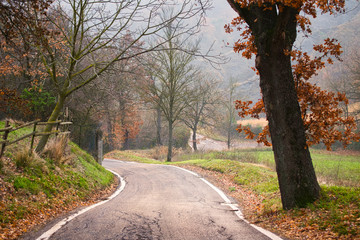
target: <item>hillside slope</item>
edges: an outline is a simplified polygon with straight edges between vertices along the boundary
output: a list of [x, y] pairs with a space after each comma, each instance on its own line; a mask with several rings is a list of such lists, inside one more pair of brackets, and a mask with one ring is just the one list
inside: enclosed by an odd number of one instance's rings
[[[41, 157], [35, 154], [29, 156], [28, 151], [29, 140], [24, 140], [17, 145], [12, 145], [8, 147], [0, 162], [0, 239], [14, 239], [38, 226], [61, 214], [69, 211], [75, 208], [91, 204], [99, 198], [103, 197], [114, 189], [117, 181], [112, 174], [97, 163], [94, 158], [73, 143], [62, 140], [59, 138], [50, 143], [45, 152]], [[4, 124], [0, 121], [0, 128]]]

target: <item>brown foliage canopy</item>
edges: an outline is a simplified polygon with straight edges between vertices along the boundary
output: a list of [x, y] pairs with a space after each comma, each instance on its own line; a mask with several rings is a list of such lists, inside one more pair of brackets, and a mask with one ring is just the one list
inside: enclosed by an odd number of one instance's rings
[[[328, 91], [322, 90], [315, 84], [310, 83], [309, 80], [320, 70], [325, 67], [325, 63], [332, 64], [334, 59], [340, 60], [341, 47], [337, 40], [326, 38], [323, 44], [314, 45], [313, 50], [317, 52], [317, 56], [311, 57], [305, 52], [298, 50], [293, 50], [285, 53], [291, 55], [293, 64], [292, 68], [294, 80], [306, 132], [307, 144], [309, 146], [323, 142], [329, 151], [331, 149], [331, 145], [338, 141], [342, 142], [345, 148], [352, 141], [358, 141], [360, 138], [360, 134], [354, 133], [356, 129], [355, 119], [350, 116], [344, 116], [341, 104], [347, 105], [348, 101], [344, 93], [335, 93]], [[332, 14], [338, 12], [344, 12], [345, 1], [341, 0], [328, 1], [320, 0], [300, 0], [296, 1], [284, 0], [280, 1], [272, 0], [264, 0], [260, 1], [248, 0], [237, 1], [241, 7], [250, 9], [255, 4], [265, 10], [276, 8], [281, 12], [284, 6], [297, 9], [302, 15], [299, 14], [296, 19], [301, 31], [307, 36], [311, 34], [311, 22], [308, 16], [317, 17], [317, 9], [321, 9], [321, 13], [327, 13]], [[250, 59], [252, 55], [256, 55], [257, 51], [254, 41], [254, 37], [249, 27], [241, 17], [235, 17], [230, 24], [225, 25], [225, 31], [231, 33], [235, 29], [240, 32], [240, 39], [234, 43], [233, 48], [235, 52], [241, 53], [246, 58]], [[239, 112], [240, 117], [250, 116], [254, 118], [259, 118], [259, 114], [265, 112], [263, 101], [261, 99], [251, 107], [252, 101], [236, 101], [236, 108]], [[257, 137], [257, 141], [269, 146], [271, 145], [267, 137], [270, 135], [268, 125]], [[254, 138], [255, 136], [248, 127], [240, 125], [237, 130], [246, 132], [248, 138]]]
[[[53, 1], [54, 0], [0, 0], [0, 32], [5, 38], [9, 42], [15, 39], [21, 35], [27, 42], [36, 41], [39, 34], [43, 34], [45, 30], [39, 22], [41, 16], [45, 15], [48, 8]], [[30, 24], [33, 28], [29, 28]], [[31, 34], [29, 31], [31, 30]]]
[[36, 87], [40, 86], [47, 75], [39, 60], [37, 54], [36, 49], [34, 49], [33, 44], [39, 41], [39, 35], [49, 34], [44, 17], [47, 13], [47, 9], [54, 0], [0, 0], [0, 92], [0, 117], [4, 116], [19, 118], [30, 115], [31, 111], [28, 107], [28, 102], [20, 97], [21, 91], [26, 87]]

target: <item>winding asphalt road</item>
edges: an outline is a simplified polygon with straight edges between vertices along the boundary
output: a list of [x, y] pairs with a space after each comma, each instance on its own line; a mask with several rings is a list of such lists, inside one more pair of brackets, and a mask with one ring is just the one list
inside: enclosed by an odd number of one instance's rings
[[[203, 151], [221, 151], [226, 150], [228, 149], [227, 144], [226, 142], [220, 141], [215, 140], [204, 136], [205, 135], [197, 134], [197, 146], [198, 150]], [[260, 146], [255, 140], [246, 140], [248, 141], [238, 142], [232, 142], [231, 144], [231, 148], [240, 149], [256, 148]], [[188, 143], [191, 148], [192, 148], [192, 135], [191, 133]]]
[[186, 240], [197, 239], [201, 240], [242, 239], [261, 240], [270, 238], [260, 232], [237, 216], [234, 209], [229, 206], [219, 192], [199, 176], [186, 170], [171, 166], [134, 163], [107, 159], [102, 163], [105, 167], [114, 171], [121, 175], [126, 182], [126, 186], [121, 193], [111, 200], [88, 211], [76, 217], [56, 231], [50, 238], [63, 240], [96, 239], [102, 240], [109, 239], [127, 239], [131, 240], [144, 239]]

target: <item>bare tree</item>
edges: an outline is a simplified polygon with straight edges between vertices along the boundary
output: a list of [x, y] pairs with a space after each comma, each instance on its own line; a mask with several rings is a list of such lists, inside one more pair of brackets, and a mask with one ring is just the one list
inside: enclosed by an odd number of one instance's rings
[[[204, 0], [201, 4], [195, 4], [199, 1], [188, 0], [182, 1], [159, 1], [155, 0], [143, 1], [111, 0], [107, 1], [63, 0], [48, 15], [54, 29], [54, 34], [48, 35], [56, 38], [43, 37], [38, 47], [43, 63], [58, 94], [57, 104], [48, 120], [50, 122], [55, 121], [59, 115], [69, 95], [96, 79], [117, 61], [126, 60], [157, 49], [163, 46], [169, 39], [159, 39], [154, 46], [144, 45], [135, 53], [131, 51], [132, 47], [140, 42], [149, 40], [151, 36], [155, 37], [173, 21], [180, 22], [193, 18], [197, 19], [193, 25], [188, 24], [186, 28], [178, 29], [178, 34], [185, 33], [191, 34], [198, 32], [204, 9], [208, 7], [208, 1]], [[160, 10], [169, 5], [177, 5], [170, 18], [159, 17]], [[48, 136], [42, 137], [36, 150], [41, 151], [48, 140]], [[130, 34], [133, 41], [127, 41], [122, 44], [115, 44], [114, 41], [125, 38]], [[98, 53], [108, 48], [112, 48], [114, 54], [107, 56]], [[45, 131], [51, 131], [51, 125], [47, 125]], [[59, 47], [63, 49], [59, 54]]]
[[235, 117], [236, 116], [235, 109], [236, 91], [237, 84], [236, 80], [232, 77], [231, 76], [227, 90], [227, 95], [224, 100], [223, 104], [225, 108], [226, 114], [225, 120], [226, 118], [226, 124], [227, 144], [228, 149], [232, 148], [231, 147], [231, 142], [234, 129], [234, 124], [236, 124]]
[[200, 73], [195, 76], [192, 89], [193, 87], [192, 94], [195, 95], [191, 98], [186, 99], [186, 107], [182, 116], [181, 119], [192, 131], [192, 145], [194, 150], [197, 151], [197, 132], [199, 124], [206, 125], [213, 125], [215, 118], [214, 114], [216, 107], [221, 104], [221, 97], [218, 84], [215, 79], [210, 76], [206, 76]]
[[[163, 39], [168, 41], [163, 47], [163, 51], [156, 52], [151, 55], [154, 63], [149, 70], [154, 82], [148, 85], [148, 89], [147, 90], [151, 101], [155, 103], [160, 108], [168, 123], [169, 138], [168, 147], [167, 161], [171, 161], [172, 156], [173, 134], [174, 123], [179, 120], [188, 100], [193, 97], [191, 90], [191, 85], [195, 71], [191, 65], [194, 55], [188, 53], [193, 53], [197, 51], [197, 47], [195, 45], [186, 47], [184, 44], [184, 40], [178, 37], [174, 38], [178, 33], [178, 26], [175, 22], [165, 27]], [[186, 52], [181, 50], [186, 49]]]
[[360, 52], [357, 45], [351, 47], [349, 53], [344, 56], [344, 61], [335, 68], [327, 69], [324, 75], [328, 77], [330, 88], [333, 91], [346, 93], [347, 97], [352, 104], [352, 106], [349, 110], [348, 105], [344, 106], [344, 113], [348, 115], [350, 114], [356, 118], [360, 112], [359, 107], [355, 104], [360, 102]]
[[[87, 112], [92, 121], [96, 121], [101, 129], [104, 137], [104, 150], [109, 151], [116, 149], [128, 149], [132, 143], [132, 141], [140, 130], [140, 126], [142, 121], [138, 110], [143, 106], [142, 101], [137, 91], [137, 87], [142, 85], [146, 79], [144, 70], [141, 64], [133, 59], [125, 59], [114, 63], [111, 67], [94, 81], [90, 83], [73, 94], [67, 104], [71, 103], [73, 112]], [[111, 49], [105, 49], [100, 53], [103, 55], [109, 55], [113, 54]], [[133, 46], [132, 50], [134, 53], [139, 50], [141, 44]], [[125, 41], [131, 41], [131, 36], [127, 36], [126, 39], [122, 40], [119, 44]], [[77, 119], [76, 124], [78, 124], [81, 119]]]

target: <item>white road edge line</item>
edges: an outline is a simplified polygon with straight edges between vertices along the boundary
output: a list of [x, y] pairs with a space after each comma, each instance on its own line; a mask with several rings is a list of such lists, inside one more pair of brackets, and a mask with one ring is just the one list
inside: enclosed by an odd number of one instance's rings
[[245, 219], [241, 211], [237, 206], [237, 204], [233, 204], [225, 194], [218, 188], [196, 173], [195, 173], [191, 171], [190, 170], [175, 166], [171, 166], [180, 169], [198, 177], [209, 186], [218, 193], [225, 202], [224, 205], [228, 205], [235, 213], [240, 219], [247, 223], [252, 227], [266, 236], [273, 240], [284, 240], [272, 232], [271, 232], [260, 227], [250, 223], [250, 222]]
[[115, 175], [120, 179], [120, 187], [109, 197], [105, 200], [97, 203], [81, 210], [78, 212], [62, 220], [55, 225], [47, 231], [45, 232], [39, 237], [35, 240], [47, 240], [57, 231], [63, 226], [70, 221], [80, 215], [90, 210], [107, 202], [114, 198], [118, 195], [124, 190], [126, 183], [126, 181], [117, 173], [109, 169], [106, 169], [111, 172]]

